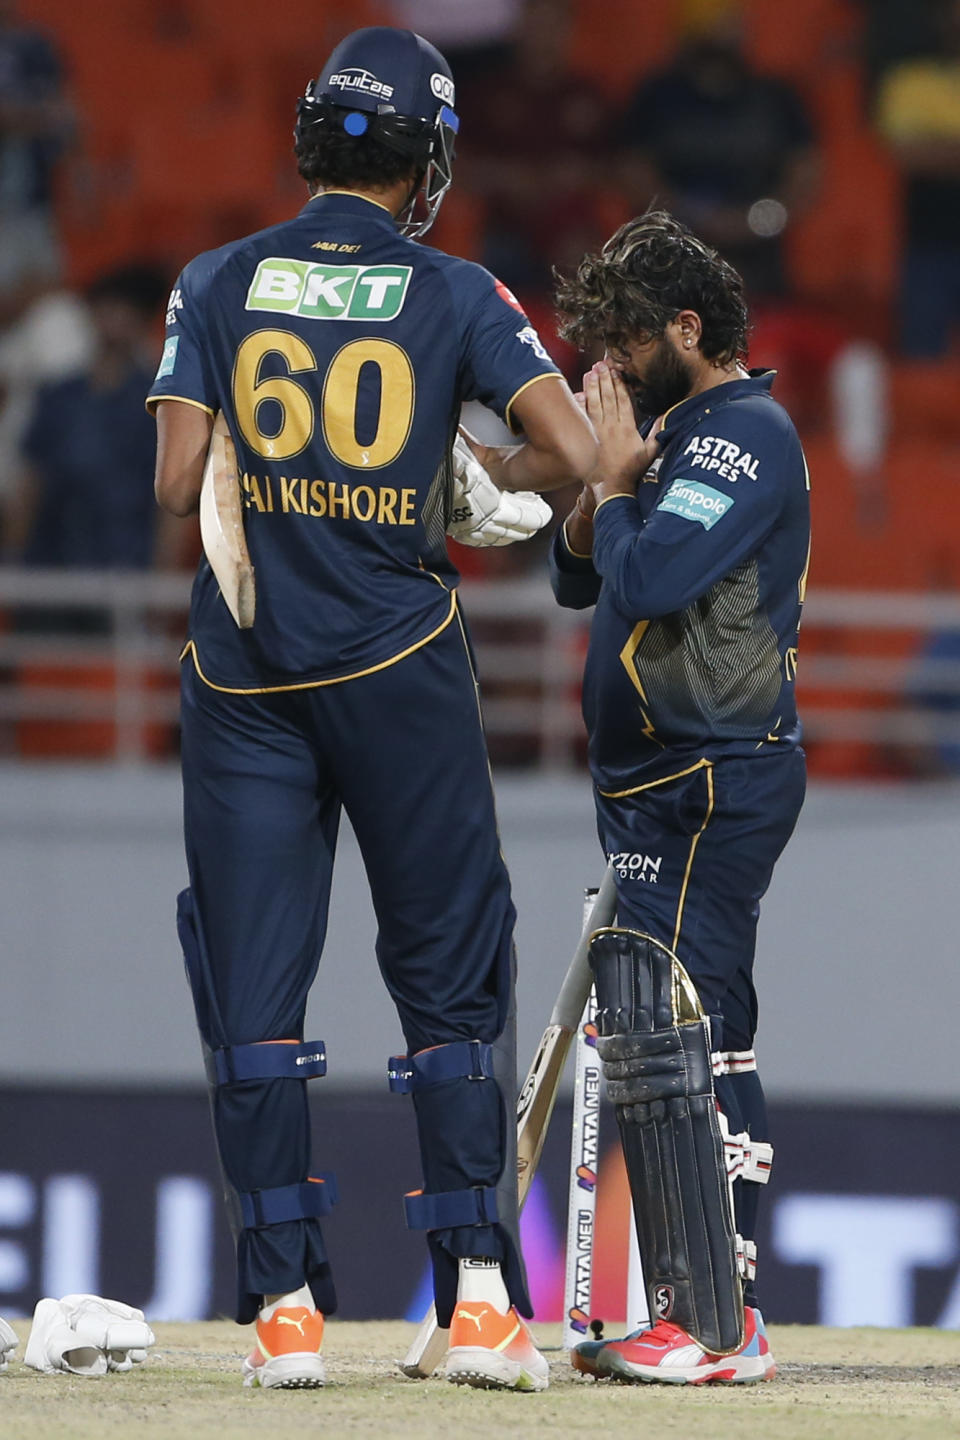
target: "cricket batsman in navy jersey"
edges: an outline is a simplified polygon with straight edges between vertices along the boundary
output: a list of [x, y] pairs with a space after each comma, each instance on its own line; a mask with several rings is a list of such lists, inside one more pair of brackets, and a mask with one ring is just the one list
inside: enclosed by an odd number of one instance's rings
[[441, 54], [408, 30], [359, 30], [341, 42], [298, 106], [296, 158], [312, 197], [292, 220], [194, 259], [172, 293], [165, 349], [150, 401], [158, 420], [157, 499], [178, 515], [196, 510], [214, 415], [223, 412], [238, 454], [247, 542], [258, 588], [255, 623], [243, 631], [234, 623], [206, 562], [197, 575], [183, 660], [182, 747], [189, 888], [180, 898], [178, 921], [212, 1088], [214, 1126], [236, 1240], [240, 1322], [257, 1321], [257, 1347], [243, 1369], [248, 1383], [303, 1388], [323, 1384], [322, 1325], [337, 1303], [319, 1222], [337, 1198], [332, 1174], [312, 1169], [305, 1081], [326, 1069], [323, 1043], [303, 1040], [304, 1007], [322, 950], [340, 809], [345, 808], [360, 844], [378, 919], [377, 959], [400, 1018], [409, 1054], [389, 1062], [391, 1088], [412, 1093], [419, 1131], [424, 1187], [405, 1196], [407, 1224], [427, 1231], [440, 1325], [452, 1325], [447, 1377], [459, 1383], [543, 1390], [548, 1373], [519, 1316], [531, 1314], [517, 1232], [512, 936], [515, 915], [499, 846], [474, 674], [444, 536], [450, 508], [449, 463], [461, 402], [479, 398], [526, 435], [525, 444], [483, 454], [500, 492], [545, 491], [591, 471], [597, 453], [593, 430], [514, 300], [485, 270], [413, 242], [430, 224], [449, 182], [457, 120], [452, 77]]
[[[794, 698], [798, 629], [809, 555], [808, 475], [794, 424], [771, 396], [772, 373], [745, 370], [746, 317], [740, 276], [668, 214], [654, 212], [627, 223], [559, 289], [566, 335], [582, 344], [601, 341], [607, 353], [585, 378], [583, 404], [599, 435], [599, 462], [554, 542], [551, 571], [557, 600], [573, 609], [596, 605], [582, 690], [600, 840], [617, 873], [618, 926], [594, 937], [590, 955], [597, 989], [600, 1052], [618, 1116], [654, 1327], [620, 1341], [584, 1343], [574, 1354], [575, 1367], [630, 1380], [681, 1382], [761, 1380], [775, 1373], [754, 1291], [756, 1206], [773, 1158], [754, 1053], [757, 1004], [752, 975], [759, 903], [800, 812], [806, 771]], [[638, 428], [633, 402], [647, 418]]]

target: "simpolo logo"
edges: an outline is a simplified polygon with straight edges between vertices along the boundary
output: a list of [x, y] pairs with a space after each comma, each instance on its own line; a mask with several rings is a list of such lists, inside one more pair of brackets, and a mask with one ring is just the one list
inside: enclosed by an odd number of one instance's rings
[[709, 530], [734, 506], [734, 498], [698, 481], [678, 479], [671, 484], [659, 506], [665, 512], [675, 514], [685, 519], [697, 521]]
[[400, 313], [404, 304], [412, 272], [412, 267], [391, 265], [367, 266], [337, 266], [273, 257], [260, 262], [247, 294], [246, 309], [291, 314], [304, 318], [358, 321], [391, 321]]

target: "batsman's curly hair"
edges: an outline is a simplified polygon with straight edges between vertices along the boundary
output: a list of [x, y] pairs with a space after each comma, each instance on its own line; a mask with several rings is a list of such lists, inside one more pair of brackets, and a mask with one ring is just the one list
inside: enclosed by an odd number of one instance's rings
[[666, 211], [650, 211], [622, 225], [597, 254], [586, 255], [572, 278], [557, 277], [556, 305], [562, 316], [560, 335], [581, 347], [600, 340], [612, 348], [622, 348], [624, 340], [645, 341], [661, 337], [682, 309], [695, 310], [702, 323], [701, 349], [706, 358], [724, 365], [747, 354], [747, 315], [742, 280], [737, 271]]
[[367, 184], [386, 187], [409, 175], [414, 167], [411, 159], [384, 145], [371, 136], [354, 137], [338, 130], [329, 129], [313, 137], [297, 141], [294, 148], [300, 176], [312, 186], [353, 186]]

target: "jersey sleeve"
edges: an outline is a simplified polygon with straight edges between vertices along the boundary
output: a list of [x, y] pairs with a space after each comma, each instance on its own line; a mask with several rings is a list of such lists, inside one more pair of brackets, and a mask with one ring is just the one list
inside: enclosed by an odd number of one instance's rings
[[799, 445], [793, 446], [778, 425], [765, 425], [730, 408], [712, 419], [709, 435], [695, 432], [676, 461], [672, 461], [662, 495], [645, 521], [635, 496], [610, 496], [597, 507], [594, 523], [593, 567], [614, 590], [619, 608], [630, 617], [655, 618], [684, 610], [752, 555], [776, 525], [783, 507], [793, 467], [803, 467]]
[[566, 536], [565, 525], [561, 524], [554, 537], [549, 556], [550, 579], [555, 598], [562, 608], [585, 609], [597, 604], [602, 582], [594, 567], [592, 557], [578, 554], [571, 549]]
[[513, 402], [527, 386], [560, 373], [512, 292], [480, 267], [472, 267], [477, 278], [471, 289], [472, 306], [468, 313], [463, 332], [461, 367], [461, 399], [478, 400], [498, 413], [512, 429], [517, 430], [511, 414]]
[[174, 399], [194, 405], [214, 415], [220, 406], [209, 360], [204, 313], [205, 287], [197, 270], [197, 261], [193, 261], [182, 272], [170, 295], [166, 317], [165, 341], [157, 373], [149, 392], [146, 403], [151, 413], [155, 413], [157, 402], [163, 399]]

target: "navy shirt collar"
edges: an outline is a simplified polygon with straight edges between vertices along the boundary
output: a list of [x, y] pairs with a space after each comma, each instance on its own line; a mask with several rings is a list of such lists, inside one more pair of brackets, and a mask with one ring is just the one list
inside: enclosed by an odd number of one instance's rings
[[333, 190], [319, 193], [308, 200], [301, 211], [301, 215], [323, 215], [339, 216], [343, 215], [361, 217], [374, 222], [378, 222], [394, 230], [395, 226], [395, 219], [386, 208], [378, 203], [363, 196], [350, 192]]
[[679, 428], [730, 402], [751, 394], [770, 393], [777, 371], [764, 369], [754, 369], [746, 376], [741, 376], [690, 397], [670, 409], [666, 414], [662, 430], [665, 440]]

